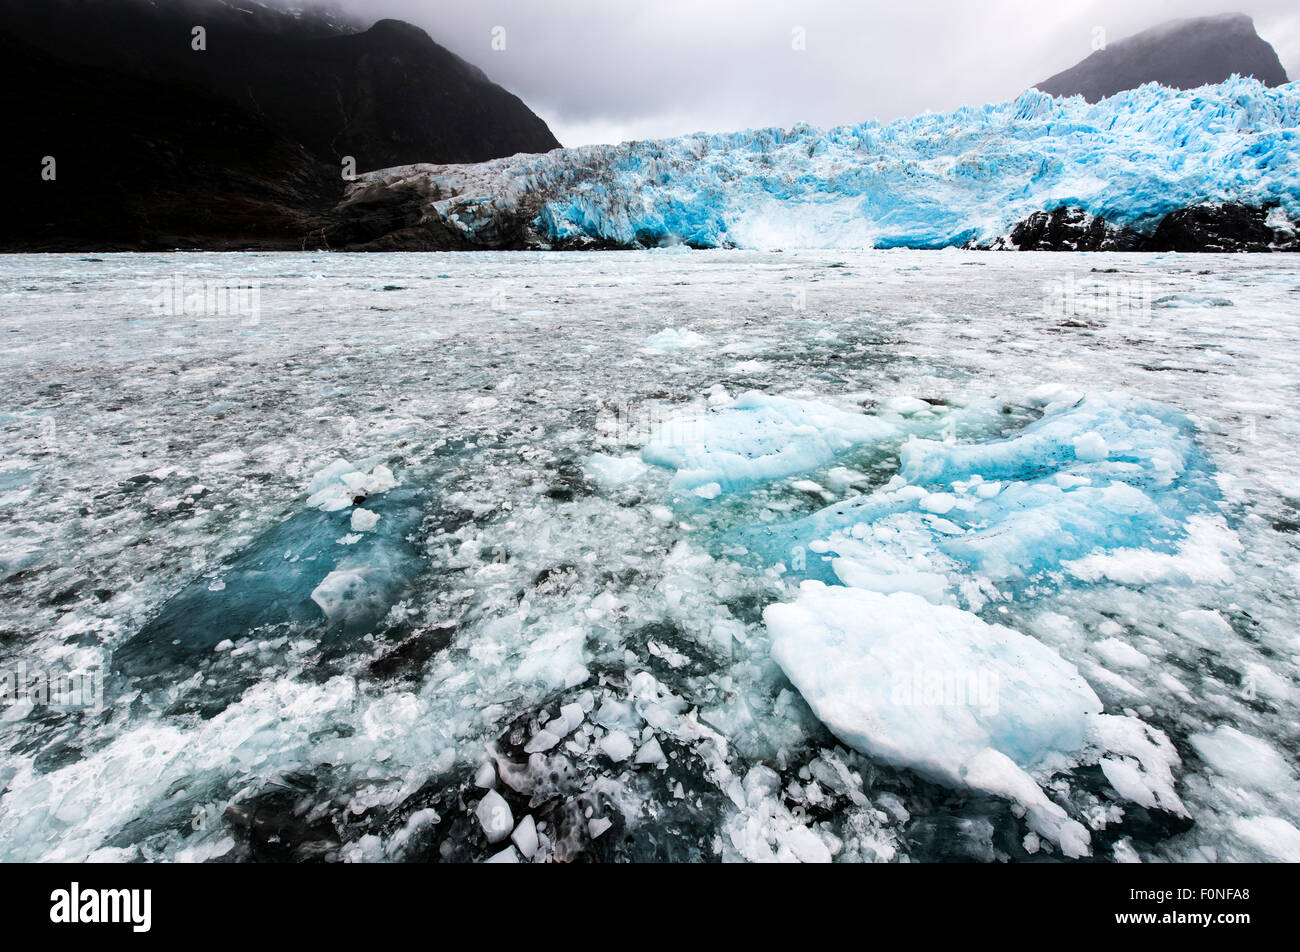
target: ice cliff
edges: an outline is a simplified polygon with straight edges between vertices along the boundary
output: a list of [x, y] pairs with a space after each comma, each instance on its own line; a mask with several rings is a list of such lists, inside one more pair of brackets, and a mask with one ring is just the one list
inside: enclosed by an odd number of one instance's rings
[[1292, 235], [1300, 213], [1300, 85], [1273, 88], [1235, 76], [1221, 84], [1182, 92], [1152, 84], [1094, 104], [1030, 90], [1014, 101], [910, 118], [883, 125], [875, 121], [823, 131], [807, 125], [552, 151], [472, 165], [410, 166], [369, 173], [356, 184], [341, 209], [352, 223], [339, 240], [359, 244], [382, 236], [372, 233], [376, 216], [385, 224], [379, 231], [392, 247], [392, 214], [374, 214], [396, 201], [415, 203], [419, 214], [395, 217], [437, 246], [562, 248], [651, 246], [681, 243], [697, 247], [788, 248], [927, 248], [1006, 245], [1017, 225], [1040, 213], [1077, 208], [1083, 228], [1103, 219], [1109, 232], [1151, 236], [1166, 217], [1183, 209], [1217, 205], [1258, 209], [1264, 246]]

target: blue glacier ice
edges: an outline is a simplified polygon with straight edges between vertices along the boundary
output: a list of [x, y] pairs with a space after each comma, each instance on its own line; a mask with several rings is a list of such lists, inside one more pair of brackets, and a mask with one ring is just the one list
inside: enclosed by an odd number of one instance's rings
[[1200, 203], [1240, 202], [1258, 207], [1277, 203], [1293, 222], [1300, 218], [1300, 84], [1269, 88], [1250, 78], [1233, 77], [1221, 84], [1183, 92], [1151, 84], [1090, 106], [1080, 97], [1064, 99], [1029, 90], [1013, 101], [899, 120], [886, 125], [874, 121], [824, 131], [806, 125], [568, 149], [465, 166], [414, 166], [371, 173], [361, 184], [414, 177], [430, 180], [442, 197], [427, 210], [449, 228], [471, 235], [495, 227], [500, 216], [527, 217], [542, 241], [595, 240], [623, 245], [767, 248], [930, 248], [993, 243], [1034, 212], [1069, 206], [1145, 232], [1172, 210]]
[[[835, 504], [793, 523], [742, 528], [723, 537], [727, 545], [743, 547], [766, 564], [785, 564], [810, 579], [926, 594], [941, 602], [949, 593], [948, 574], [1017, 587], [1060, 572], [1072, 560], [1125, 550], [1169, 554], [1177, 551], [1195, 517], [1210, 518], [1219, 493], [1211, 470], [1195, 442], [1193, 421], [1172, 408], [1125, 394], [1095, 394], [1048, 404], [1041, 418], [1008, 438], [972, 443], [913, 439], [902, 446], [900, 472], [885, 488]], [[966, 601], [983, 601], [967, 590]]]
[[971, 443], [913, 439], [902, 445], [900, 472], [884, 487], [783, 526], [759, 526], [729, 534], [727, 552], [750, 552], [805, 577], [793, 601], [767, 607], [764, 617], [772, 637], [772, 655], [823, 723], [851, 747], [954, 786], [979, 789], [1015, 801], [1025, 809], [1030, 827], [1073, 857], [1090, 852], [1090, 834], [1044, 794], [1041, 785], [1055, 771], [1097, 762], [1120, 796], [1175, 813], [1186, 813], [1170, 774], [1179, 757], [1165, 735], [1132, 717], [1107, 715], [1096, 693], [1075, 667], [1042, 641], [977, 614], [985, 605], [1015, 593], [1031, 597], [1061, 581], [1073, 561], [1105, 559], [1113, 552], [1168, 559], [1214, 512], [1220, 495], [1189, 418], [1172, 408], [1126, 394], [1058, 394], [1044, 405], [1042, 417], [1011, 436]]
[[408, 586], [422, 564], [412, 537], [421, 526], [427, 495], [417, 481], [400, 485], [382, 465], [367, 475], [340, 459], [318, 472], [310, 485], [305, 507], [260, 534], [213, 579], [205, 576], [194, 579], [165, 603], [155, 617], [113, 652], [114, 668], [135, 677], [196, 668], [221, 642], [237, 643], [260, 630], [311, 632], [324, 643], [361, 634], [373, 628]]

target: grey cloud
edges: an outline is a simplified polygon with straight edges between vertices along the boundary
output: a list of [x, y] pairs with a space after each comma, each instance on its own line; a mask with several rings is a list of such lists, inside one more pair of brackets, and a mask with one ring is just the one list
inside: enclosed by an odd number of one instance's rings
[[[1064, 0], [1050, 4], [1037, 0], [918, 0], [909, 3], [841, 0], [664, 0], [649, 4], [622, 0], [371, 0], [342, 3], [361, 18], [397, 17], [414, 23], [518, 95], [547, 120], [564, 145], [807, 122], [824, 127], [1007, 99], [1090, 54], [1096, 26], [1115, 40], [1171, 18], [1231, 12], [1224, 0]], [[1300, 79], [1300, 10], [1294, 0], [1251, 0], [1241, 11], [1252, 15], [1262, 36], [1274, 44], [1290, 76]], [[505, 28], [505, 50], [492, 49], [493, 29]], [[792, 41], [795, 28], [804, 30], [806, 50], [796, 50]]]

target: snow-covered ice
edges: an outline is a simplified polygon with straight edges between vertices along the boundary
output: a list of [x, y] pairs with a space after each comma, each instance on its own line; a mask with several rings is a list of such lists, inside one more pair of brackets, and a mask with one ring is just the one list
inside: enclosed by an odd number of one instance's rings
[[[1297, 760], [1300, 573], [1297, 269], [1286, 257], [688, 251], [616, 254], [11, 256], [0, 262], [0, 597], [5, 605], [0, 671], [101, 672], [104, 704], [97, 713], [22, 701], [0, 707], [0, 856], [8, 860], [610, 860], [879, 861], [1090, 856], [1108, 860], [1295, 860], [1300, 854]], [[172, 277], [261, 282], [262, 319], [153, 313], [150, 286]], [[1228, 104], [1198, 93], [1163, 98], [1134, 93], [1122, 123], [1141, 126], [1138, 106], [1203, 110], [1225, 125], [1254, 109], [1262, 128], [1288, 91]], [[1092, 311], [1078, 320], [1051, 307], [1063, 280], [1082, 290], [1141, 285], [1178, 306]], [[1056, 123], [1101, 113], [1058, 103]], [[1286, 144], [1261, 132], [1265, 159]]]

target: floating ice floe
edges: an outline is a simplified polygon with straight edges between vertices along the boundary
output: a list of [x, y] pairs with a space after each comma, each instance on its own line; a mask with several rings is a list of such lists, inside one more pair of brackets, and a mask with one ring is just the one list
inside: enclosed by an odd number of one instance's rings
[[1189, 742], [1198, 755], [1217, 773], [1229, 781], [1267, 791], [1288, 786], [1294, 782], [1293, 771], [1276, 749], [1266, 742], [1227, 725], [1222, 725], [1212, 732], [1196, 733], [1189, 738]]
[[588, 477], [596, 484], [604, 488], [615, 488], [632, 483], [639, 479], [650, 468], [637, 456], [613, 457], [598, 453], [586, 458], [584, 469]]
[[858, 445], [883, 439], [898, 432], [891, 423], [814, 402], [752, 392], [713, 412], [666, 421], [652, 435], [641, 456], [646, 462], [676, 471], [671, 484], [673, 490], [683, 493], [716, 486], [704, 499], [745, 490], [756, 485], [817, 469]]
[[652, 353], [668, 353], [673, 351], [697, 349], [710, 346], [711, 341], [702, 335], [688, 329], [668, 328], [646, 339], [643, 345], [643, 350]]
[[1010, 799], [1026, 808], [1031, 829], [1058, 844], [1069, 857], [1088, 854], [1090, 838], [1085, 828], [1046, 796], [1039, 785], [1054, 773], [1084, 763], [1099, 763], [1119, 793], [1144, 805], [1184, 813], [1169, 772], [1179, 759], [1162, 735], [1134, 719], [1105, 717], [1100, 700], [1074, 666], [1039, 641], [1004, 626], [988, 624], [970, 612], [931, 603], [911, 593], [885, 594], [812, 582], [805, 583], [794, 603], [771, 606], [765, 613], [774, 657], [822, 721], [844, 742], [881, 760], [955, 787], [970, 787]]
[[[1122, 395], [1097, 395], [1048, 403], [1041, 418], [1008, 438], [968, 444], [914, 439], [902, 445], [900, 474], [882, 489], [835, 504], [794, 523], [740, 530], [728, 538], [770, 564], [801, 564], [806, 577], [888, 592], [909, 591], [978, 609], [1000, 586], [1014, 588], [1042, 575], [1070, 573], [1086, 581], [1153, 564], [1147, 575], [1168, 571], [1234, 545], [1232, 534], [1212, 507], [1220, 493], [1192, 436], [1192, 423], [1172, 409]], [[1228, 571], [1221, 557], [1205, 570], [1217, 577]]]
[[308, 487], [307, 507], [329, 512], [340, 510], [353, 505], [355, 500], [388, 491], [398, 485], [394, 475], [386, 466], [378, 465], [369, 473], [359, 470], [341, 457], [330, 463], [315, 474]]

